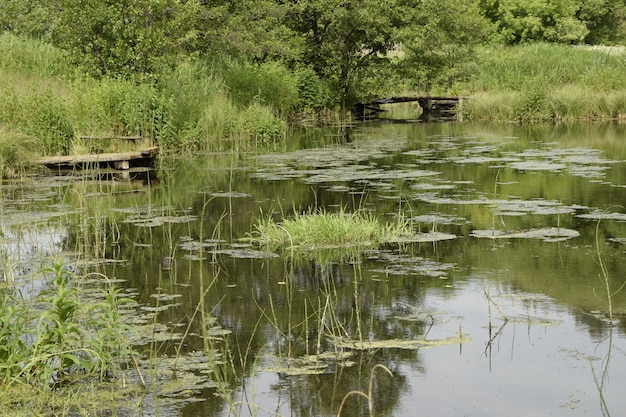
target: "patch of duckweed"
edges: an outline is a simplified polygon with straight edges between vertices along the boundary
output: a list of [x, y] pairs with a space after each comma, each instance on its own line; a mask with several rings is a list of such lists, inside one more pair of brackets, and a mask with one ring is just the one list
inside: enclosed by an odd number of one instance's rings
[[173, 357], [162, 357], [153, 359], [151, 363], [145, 364], [154, 370], [154, 382], [159, 396], [163, 397], [178, 398], [184, 400], [194, 400], [194, 397], [199, 395], [199, 391], [203, 389], [216, 387], [219, 385], [210, 376], [215, 372], [216, 366], [223, 365], [220, 355], [215, 351], [208, 352], [200, 351], [196, 351]]
[[210, 196], [218, 198], [244, 198], [251, 197], [251, 195], [247, 193], [231, 191], [232, 192], [215, 192], [210, 194]]
[[469, 224], [468, 220], [462, 217], [455, 216], [450, 214], [442, 213], [433, 213], [429, 214], [414, 216], [408, 219], [410, 222], [426, 224], [445, 225], [458, 225]]
[[572, 213], [587, 207], [576, 205], [564, 205], [558, 201], [541, 199], [536, 199], [534, 200], [498, 200], [494, 201], [493, 206], [499, 215], [511, 216], [531, 214], [540, 215], [556, 215]]
[[332, 372], [336, 366], [348, 367], [353, 366], [356, 362], [349, 360], [353, 356], [353, 352], [347, 351], [329, 351], [314, 355], [308, 355], [296, 358], [279, 357], [273, 356], [266, 358], [269, 363], [260, 369], [265, 372], [277, 373], [290, 376], [307, 375], [317, 375]]
[[427, 258], [411, 256], [395, 253], [388, 251], [375, 251], [369, 256], [370, 258], [384, 263], [382, 268], [371, 269], [372, 272], [388, 275], [419, 275], [438, 278], [445, 278], [451, 270], [455, 268], [456, 264], [438, 262]]
[[225, 243], [227, 241], [215, 239], [208, 239], [201, 242], [192, 240], [190, 237], [180, 238], [184, 241], [177, 246], [182, 250], [187, 251], [197, 251], [216, 248]]
[[390, 186], [384, 181], [399, 180], [411, 180], [442, 174], [435, 171], [422, 170], [416, 165], [406, 164], [398, 169], [391, 169], [386, 166], [378, 166], [375, 161], [385, 158], [404, 146], [404, 139], [399, 144], [397, 140], [390, 139], [386, 141], [369, 141], [324, 148], [302, 150], [278, 155], [265, 155], [258, 158], [265, 166], [257, 170], [251, 177], [274, 181], [301, 178], [308, 184], [319, 184], [343, 182], [353, 182], [366, 183], [372, 186]]
[[512, 155], [515, 157], [526, 159], [518, 162], [513, 162], [509, 164], [510, 168], [526, 171], [549, 171], [558, 172], [566, 170], [572, 175], [588, 178], [602, 178], [609, 165], [619, 161], [610, 160], [602, 157], [600, 150], [585, 148], [571, 148], [567, 149], [532, 149]]
[[248, 259], [264, 259], [275, 258], [279, 256], [279, 255], [273, 252], [256, 250], [250, 249], [226, 249], [218, 250], [211, 252], [214, 254], [224, 254], [233, 258]]
[[171, 224], [182, 223], [187, 223], [192, 222], [198, 219], [198, 216], [192, 215], [157, 215], [153, 216], [145, 215], [136, 215], [134, 216], [130, 216], [126, 219], [121, 222], [126, 223], [130, 223], [138, 227], [154, 227], [161, 226], [167, 223], [173, 223]]
[[182, 295], [180, 294], [174, 294], [159, 293], [155, 294], [151, 294], [150, 297], [155, 299], [161, 302], [164, 301], [171, 301], [178, 298], [182, 297]]
[[432, 192], [430, 193], [422, 193], [415, 196], [415, 198], [423, 202], [435, 205], [484, 205], [493, 204], [494, 200], [482, 196], [475, 198], [468, 195], [441, 196], [437, 193]]
[[626, 213], [610, 212], [603, 211], [599, 210], [594, 210], [594, 211], [587, 213], [577, 215], [577, 217], [585, 219], [600, 220], [613, 220], [622, 222], [626, 220]]
[[540, 326], [545, 326], [543, 327], [552, 326], [557, 326], [562, 324], [562, 320], [551, 319], [543, 317], [527, 316], [519, 315], [517, 316], [507, 316], [508, 320], [518, 324], [524, 324]]
[[521, 161], [510, 163], [509, 166], [514, 169], [522, 171], [544, 171], [559, 172], [567, 168], [566, 164], [559, 163], [547, 161], [533, 160], [528, 161]]
[[500, 239], [540, 239], [546, 242], [553, 242], [566, 240], [580, 236], [579, 232], [571, 229], [554, 227], [543, 228], [531, 229], [523, 231], [506, 231], [491, 229], [493, 230], [473, 230], [469, 235], [477, 238]]
[[386, 241], [389, 243], [421, 243], [436, 242], [440, 241], [456, 239], [458, 237], [454, 234], [439, 232], [428, 232], [426, 233], [419, 233], [412, 236], [393, 236]]
[[340, 339], [335, 341], [335, 346], [339, 348], [359, 350], [394, 349], [414, 350], [467, 343], [471, 342], [471, 338], [465, 335], [441, 339], [431, 340], [422, 338], [412, 339], [399, 339], [377, 340]]

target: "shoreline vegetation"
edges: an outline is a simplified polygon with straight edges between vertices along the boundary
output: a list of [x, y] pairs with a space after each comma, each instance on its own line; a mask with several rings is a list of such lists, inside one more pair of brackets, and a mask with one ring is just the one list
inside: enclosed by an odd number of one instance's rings
[[[36, 157], [85, 151], [79, 136], [143, 136], [153, 138], [165, 153], [182, 153], [205, 150], [244, 149], [250, 146], [284, 140], [289, 125], [316, 125], [350, 116], [332, 103], [330, 88], [312, 69], [291, 70], [279, 62], [256, 64], [229, 58], [212, 59], [189, 58], [180, 62], [176, 67], [140, 81], [109, 77], [95, 78], [86, 75], [66, 60], [64, 54], [49, 43], [5, 33], [0, 36], [0, 162], [3, 176], [16, 176]], [[626, 54], [621, 47], [584, 47], [540, 42], [510, 46], [478, 47], [471, 76], [443, 91], [430, 91], [431, 94], [461, 95], [470, 97], [463, 109], [463, 120], [503, 123], [554, 123], [580, 121], [626, 121]], [[423, 91], [410, 90], [399, 81], [394, 87], [389, 85], [386, 96], [402, 93], [429, 94]]]

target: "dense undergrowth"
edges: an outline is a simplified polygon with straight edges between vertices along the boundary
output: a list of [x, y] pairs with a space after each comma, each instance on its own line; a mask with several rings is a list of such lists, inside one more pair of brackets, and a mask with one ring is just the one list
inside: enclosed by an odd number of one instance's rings
[[[250, 146], [284, 140], [289, 122], [313, 124], [320, 121], [320, 114], [329, 114], [337, 100], [329, 84], [309, 68], [293, 70], [278, 62], [254, 64], [228, 58], [185, 58], [176, 68], [141, 79], [89, 78], [71, 65], [58, 50], [44, 42], [3, 34], [0, 38], [0, 167], [4, 177], [16, 175], [33, 160], [33, 155], [53, 155], [85, 151], [79, 137], [143, 136], [154, 140], [164, 152], [176, 152], [223, 149], [245, 149]], [[623, 119], [626, 114], [626, 55], [620, 47], [595, 49], [554, 44], [537, 43], [509, 47], [499, 46], [481, 48], [474, 72], [452, 86], [440, 87], [442, 93], [465, 95], [471, 97], [464, 109], [465, 119], [520, 123], [551, 122], [578, 120]], [[404, 83], [396, 80], [397, 85], [388, 85], [389, 95], [406, 92]], [[102, 141], [101, 152], [109, 145]]]

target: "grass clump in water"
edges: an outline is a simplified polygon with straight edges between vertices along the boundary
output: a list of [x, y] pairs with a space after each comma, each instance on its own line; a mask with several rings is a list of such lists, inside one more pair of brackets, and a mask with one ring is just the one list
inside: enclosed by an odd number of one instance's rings
[[343, 210], [337, 213], [330, 213], [322, 211], [316, 213], [298, 214], [293, 219], [286, 219], [278, 223], [270, 218], [261, 221], [256, 227], [256, 241], [273, 249], [282, 249], [292, 247], [297, 247], [307, 249], [321, 249], [331, 247], [358, 246], [373, 246], [390, 240], [395, 237], [413, 235], [413, 232], [406, 222], [400, 220], [383, 224], [375, 216], [359, 211], [347, 214]]

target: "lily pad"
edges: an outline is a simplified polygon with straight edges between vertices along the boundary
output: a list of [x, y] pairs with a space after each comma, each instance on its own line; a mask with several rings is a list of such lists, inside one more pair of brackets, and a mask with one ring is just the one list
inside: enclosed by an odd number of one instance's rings
[[608, 212], [598, 210], [588, 213], [577, 215], [577, 217], [586, 219], [601, 220], [607, 220], [626, 221], [626, 213]]
[[514, 169], [528, 171], [548, 171], [557, 172], [565, 169], [568, 165], [548, 161], [532, 160], [530, 161], [522, 161], [510, 163], [509, 166]]

